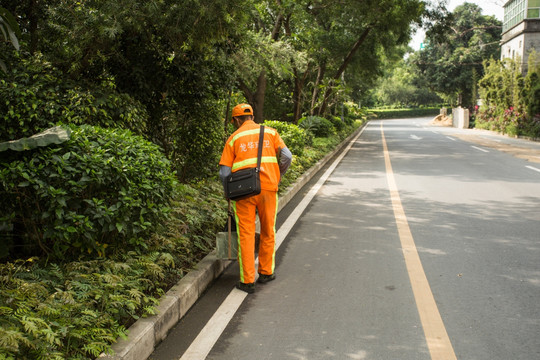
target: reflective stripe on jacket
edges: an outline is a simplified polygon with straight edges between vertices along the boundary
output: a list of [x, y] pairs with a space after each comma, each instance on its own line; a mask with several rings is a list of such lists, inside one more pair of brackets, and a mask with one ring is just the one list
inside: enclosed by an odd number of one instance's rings
[[[246, 121], [230, 136], [225, 145], [219, 165], [230, 166], [233, 172], [246, 168], [252, 168], [256, 167], [259, 142], [260, 125], [252, 121]], [[276, 130], [265, 126], [262, 155], [261, 160], [261, 169], [260, 174], [261, 188], [265, 190], [277, 191], [280, 178], [280, 174], [277, 157], [280, 148], [286, 148], [285, 144]]]

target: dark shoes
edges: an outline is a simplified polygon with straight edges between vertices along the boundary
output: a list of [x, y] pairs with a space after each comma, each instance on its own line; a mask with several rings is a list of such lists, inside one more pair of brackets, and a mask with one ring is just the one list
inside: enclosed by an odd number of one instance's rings
[[239, 282], [236, 284], [236, 288], [245, 292], [249, 294], [251, 294], [255, 292], [255, 284], [253, 283], [247, 283]]
[[275, 274], [267, 275], [263, 274], [259, 274], [259, 278], [258, 278], [257, 282], [262, 283], [264, 283], [263, 284], [273, 280], [276, 278]]
[[[253, 283], [247, 283], [239, 282], [236, 284], [236, 288], [245, 292], [249, 294], [251, 294], [255, 292], [255, 284]], [[263, 274], [259, 274], [259, 276], [257, 280], [258, 283], [262, 283], [263, 284], [273, 280], [276, 278], [275, 274], [267, 275]]]
[[[249, 294], [251, 294], [255, 292], [255, 284], [253, 283], [244, 283], [240, 281], [236, 284], [236, 288], [245, 292]], [[262, 284], [275, 280], [276, 277], [275, 274], [267, 275], [263, 274], [259, 274], [259, 278], [258, 276], [257, 282]]]

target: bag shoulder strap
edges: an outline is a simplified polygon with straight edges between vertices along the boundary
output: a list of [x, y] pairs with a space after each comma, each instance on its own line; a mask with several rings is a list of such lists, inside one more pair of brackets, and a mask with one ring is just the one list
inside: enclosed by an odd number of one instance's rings
[[264, 125], [260, 125], [260, 130], [259, 139], [258, 148], [257, 167], [256, 165], [257, 172], [259, 171], [261, 162], [262, 154], [263, 143], [264, 137]]

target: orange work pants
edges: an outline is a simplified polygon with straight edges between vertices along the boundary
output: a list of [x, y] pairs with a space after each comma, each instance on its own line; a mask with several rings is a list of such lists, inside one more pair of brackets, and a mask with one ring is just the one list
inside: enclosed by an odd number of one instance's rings
[[260, 222], [259, 260], [258, 273], [268, 275], [273, 274], [275, 266], [275, 225], [277, 213], [278, 196], [276, 191], [261, 190], [261, 194], [244, 199], [232, 202], [236, 220], [239, 246], [238, 247], [238, 258], [240, 270], [240, 281], [244, 283], [254, 283], [255, 279], [255, 253], [256, 211], [258, 211]]

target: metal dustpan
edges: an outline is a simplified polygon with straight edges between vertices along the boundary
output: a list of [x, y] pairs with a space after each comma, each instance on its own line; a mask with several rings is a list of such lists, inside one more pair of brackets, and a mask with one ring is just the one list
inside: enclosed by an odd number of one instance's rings
[[217, 258], [222, 259], [226, 259], [233, 260], [237, 259], [238, 249], [238, 238], [236, 232], [231, 232], [229, 237], [229, 232], [219, 232], [216, 236], [216, 254]]
[[238, 249], [238, 237], [237, 232], [232, 229], [234, 223], [233, 214], [231, 210], [230, 201], [229, 203], [229, 208], [227, 224], [227, 231], [223, 232], [219, 232], [216, 236], [216, 257], [220, 259], [228, 259], [232, 260], [237, 259]]

